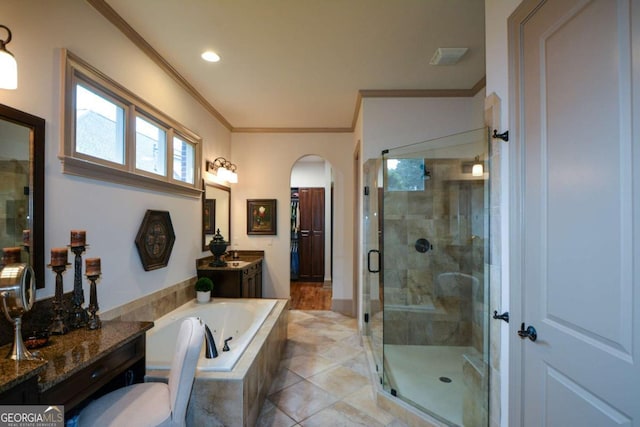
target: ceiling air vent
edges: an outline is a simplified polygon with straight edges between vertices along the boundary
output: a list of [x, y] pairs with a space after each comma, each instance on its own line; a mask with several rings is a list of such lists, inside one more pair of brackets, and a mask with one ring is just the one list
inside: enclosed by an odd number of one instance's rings
[[430, 65], [452, 65], [457, 63], [460, 59], [468, 50], [468, 48], [437, 48], [436, 51], [430, 61]]

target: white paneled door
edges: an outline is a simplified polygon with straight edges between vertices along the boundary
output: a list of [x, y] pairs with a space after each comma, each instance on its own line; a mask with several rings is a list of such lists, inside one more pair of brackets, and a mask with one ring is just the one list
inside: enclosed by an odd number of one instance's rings
[[[640, 426], [640, 16], [640, 1], [630, 0], [525, 0], [509, 19], [512, 103], [512, 117], [511, 268], [511, 348], [510, 425], [539, 426]], [[529, 336], [534, 328], [537, 333], [535, 342]]]

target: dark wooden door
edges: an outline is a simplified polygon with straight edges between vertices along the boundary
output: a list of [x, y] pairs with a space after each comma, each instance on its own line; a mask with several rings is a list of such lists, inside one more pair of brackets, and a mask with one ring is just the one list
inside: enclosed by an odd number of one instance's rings
[[324, 246], [325, 238], [325, 199], [324, 188], [300, 188], [299, 193], [300, 227], [299, 250], [300, 262], [299, 279], [305, 281], [324, 281], [324, 256], [325, 250]]

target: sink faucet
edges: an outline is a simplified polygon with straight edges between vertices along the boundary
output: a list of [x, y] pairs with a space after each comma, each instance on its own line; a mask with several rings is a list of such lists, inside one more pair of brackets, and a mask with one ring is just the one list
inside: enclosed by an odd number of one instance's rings
[[205, 335], [206, 353], [205, 355], [207, 359], [215, 358], [219, 357], [213, 336], [208, 326], [205, 324]]

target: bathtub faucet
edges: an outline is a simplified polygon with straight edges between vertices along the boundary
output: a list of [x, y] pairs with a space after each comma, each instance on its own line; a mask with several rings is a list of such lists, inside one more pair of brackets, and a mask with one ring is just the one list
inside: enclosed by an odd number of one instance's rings
[[215, 358], [219, 357], [213, 336], [208, 326], [205, 324], [205, 335], [206, 353], [205, 355], [207, 359]]
[[230, 337], [224, 340], [223, 352], [224, 351], [230, 351], [230, 346], [229, 348], [228, 341], [229, 341], [233, 339], [233, 337]]

